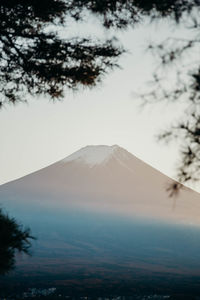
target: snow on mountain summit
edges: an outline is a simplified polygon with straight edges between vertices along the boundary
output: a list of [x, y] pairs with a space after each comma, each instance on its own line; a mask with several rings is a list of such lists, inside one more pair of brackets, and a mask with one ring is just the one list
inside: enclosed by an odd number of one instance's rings
[[76, 161], [85, 163], [91, 166], [93, 166], [101, 164], [106, 162], [117, 152], [121, 149], [118, 145], [106, 146], [108, 145], [99, 145], [95, 146], [87, 146], [83, 148], [82, 147], [79, 151], [75, 152], [63, 160], [64, 163], [72, 161]]

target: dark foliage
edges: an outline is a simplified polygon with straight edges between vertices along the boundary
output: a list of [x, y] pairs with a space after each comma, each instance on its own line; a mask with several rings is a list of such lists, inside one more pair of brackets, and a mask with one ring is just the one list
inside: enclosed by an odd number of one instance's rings
[[[112, 27], [123, 28], [141, 21], [143, 16], [150, 15], [152, 19], [159, 17], [173, 16], [178, 21], [184, 12], [190, 12], [195, 5], [197, 5], [198, 1], [157, 1], [150, 1], [106, 0], [24, 0], [0, 0], [0, 92], [1, 96], [0, 105], [25, 100], [28, 93], [34, 96], [43, 94], [48, 95], [53, 99], [62, 97], [65, 87], [72, 88], [76, 88], [80, 85], [87, 86], [92, 86], [96, 84], [107, 71], [117, 65], [116, 59], [123, 53], [123, 49], [115, 46], [112, 41], [106, 41], [104, 42], [85, 38], [67, 39], [62, 39], [56, 31], [60, 25], [64, 25], [67, 18], [73, 18], [77, 21], [86, 18], [86, 11], [94, 14], [100, 18], [102, 25], [108, 28]], [[71, 31], [66, 25], [66, 33]]]
[[178, 22], [182, 16], [185, 12], [190, 13], [192, 9], [200, 4], [199, 0], [193, 0], [189, 1], [185, 0], [165, 0], [161, 1], [157, 0], [72, 0], [66, 2], [67, 8], [77, 20], [83, 17], [84, 11], [86, 9], [93, 13], [102, 17], [103, 19], [103, 25], [108, 28], [112, 26], [122, 28], [141, 20], [143, 16], [149, 16], [153, 19], [163, 17], [173, 17]]
[[14, 268], [15, 262], [15, 256], [16, 252], [29, 254], [29, 249], [31, 245], [30, 240], [34, 238], [31, 236], [30, 231], [29, 229], [24, 229], [18, 224], [14, 218], [11, 218], [0, 210], [0, 275], [4, 275], [5, 274]]
[[[186, 183], [193, 183], [200, 180], [200, 97], [200, 24], [199, 20], [200, 10], [200, 1], [195, 1], [193, 6], [187, 15], [183, 15], [179, 20], [188, 32], [187, 37], [183, 38], [169, 38], [161, 43], [156, 45], [152, 44], [148, 46], [159, 61], [159, 66], [154, 75], [154, 86], [151, 92], [143, 96], [145, 103], [154, 103], [160, 101], [165, 101], [173, 103], [180, 102], [186, 108], [181, 118], [167, 130], [162, 133], [158, 136], [159, 140], [163, 140], [167, 142], [178, 139], [181, 143], [180, 150], [180, 159], [177, 171], [177, 177], [179, 184], [168, 189], [170, 196], [177, 194], [178, 190]], [[193, 2], [187, 1], [191, 4]]]
[[59, 98], [63, 96], [63, 87], [75, 88], [80, 84], [88, 86], [95, 84], [107, 70], [116, 65], [115, 59], [124, 51], [114, 46], [111, 41], [102, 42], [94, 41], [87, 39], [71, 39], [67, 40], [61, 39], [57, 33], [51, 28], [64, 24], [65, 16], [71, 16], [72, 11], [67, 6], [67, 2], [63, 0], [47, 0], [41, 1], [37, 0], [33, 1], [11, 0], [13, 1], [0, 1], [0, 81], [1, 105], [9, 102], [13, 102], [24, 100], [28, 93], [32, 95], [47, 94], [52, 98]]

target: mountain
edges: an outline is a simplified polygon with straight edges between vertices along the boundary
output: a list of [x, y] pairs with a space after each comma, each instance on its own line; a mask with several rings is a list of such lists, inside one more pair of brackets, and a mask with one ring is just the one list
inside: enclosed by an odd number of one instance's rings
[[200, 278], [200, 195], [187, 188], [182, 189], [177, 198], [169, 198], [165, 188], [174, 181], [140, 160], [124, 149], [116, 145], [112, 146], [99, 145], [101, 146], [86, 146], [64, 159], [36, 172], [1, 186], [0, 191], [0, 205], [25, 225], [30, 226], [37, 239], [33, 246], [33, 257], [18, 258], [16, 271], [8, 276], [0, 280], [0, 284], [11, 286], [39, 286], [43, 287], [49, 284], [66, 288], [70, 291], [82, 292], [90, 290], [108, 291], [135, 291], [141, 288], [151, 289], [166, 292], [170, 290], [183, 289], [183, 281], [185, 289], [198, 289]]
[[49, 209], [50, 207], [63, 210], [71, 208], [92, 211], [124, 215], [128, 217], [143, 216], [150, 218], [160, 219], [177, 223], [181, 222], [187, 224], [200, 224], [200, 195], [190, 189], [184, 188], [177, 199], [170, 198], [166, 190], [172, 180], [138, 159], [127, 151], [116, 145], [112, 146], [88, 146], [83, 148], [64, 159], [48, 167], [0, 187], [0, 199], [6, 198], [6, 207], [12, 209], [13, 205], [19, 202], [25, 206], [34, 206]]

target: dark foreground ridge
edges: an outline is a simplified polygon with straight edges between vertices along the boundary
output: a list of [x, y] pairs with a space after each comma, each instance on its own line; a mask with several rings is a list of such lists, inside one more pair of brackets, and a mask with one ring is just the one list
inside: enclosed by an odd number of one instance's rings
[[57, 289], [53, 287], [47, 289], [41, 288], [42, 289], [33, 288], [29, 289], [25, 292], [6, 295], [2, 293], [0, 293], [0, 299], [7, 300], [34, 300], [32, 299], [39, 300], [94, 300], [187, 300], [199, 300], [200, 296], [198, 296], [190, 294], [175, 294], [171, 295], [153, 294], [134, 294], [130, 296], [108, 295], [98, 296], [92, 295], [94, 296], [72, 296], [68, 295], [62, 290]]
[[[158, 272], [157, 274], [147, 273], [146, 271], [138, 273], [136, 269], [132, 274], [132, 280], [122, 273], [123, 280], [121, 280], [113, 277], [112, 271], [109, 278], [109, 276], [93, 274], [83, 275], [83, 273], [65, 276], [61, 275], [60, 276], [50, 275], [49, 272], [42, 276], [31, 277], [30, 281], [28, 274], [22, 276], [18, 272], [15, 276], [11, 275], [0, 279], [0, 284], [1, 288], [0, 293], [0, 300], [8, 297], [8, 300], [17, 299], [41, 298], [46, 297], [45, 299], [66, 299], [82, 299], [83, 295], [87, 295], [87, 300], [96, 299], [100, 300], [101, 297], [112, 299], [124, 300], [141, 299], [165, 299], [164, 296], [181, 295], [185, 295], [189, 298], [179, 298], [184, 299], [192, 300], [191, 296], [200, 296], [200, 276], [172, 276], [172, 274], [163, 274]], [[127, 298], [118, 298], [118, 295], [123, 295]], [[155, 295], [160, 295], [161, 298], [155, 298]], [[141, 298], [147, 295], [151, 298]], [[177, 299], [175, 298], [167, 298], [170, 299]]]

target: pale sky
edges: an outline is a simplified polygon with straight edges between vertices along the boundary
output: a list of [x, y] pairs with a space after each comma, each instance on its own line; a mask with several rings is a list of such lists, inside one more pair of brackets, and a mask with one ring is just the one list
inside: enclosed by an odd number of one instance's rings
[[[166, 25], [160, 26], [146, 26], [118, 34], [121, 41], [129, 53], [124, 55], [119, 62], [123, 69], [116, 69], [106, 76], [101, 85], [89, 90], [81, 90], [75, 94], [67, 90], [64, 101], [52, 103], [47, 99], [39, 99], [29, 100], [29, 104], [19, 104], [15, 107], [7, 106], [0, 111], [0, 137], [1, 141], [0, 154], [0, 184], [13, 180], [37, 170], [64, 158], [80, 148], [89, 145], [101, 144], [110, 145], [117, 144], [126, 149], [136, 156], [169, 176], [174, 177], [177, 158], [177, 145], [174, 143], [168, 146], [157, 143], [155, 136], [164, 128], [168, 127], [174, 119], [178, 117], [176, 107], [172, 105], [154, 105], [143, 110], [139, 109], [139, 102], [134, 94], [145, 92], [156, 66], [156, 61], [151, 54], [146, 52], [145, 48], [150, 40], [159, 40], [172, 34], [172, 29]], [[97, 25], [95, 32], [101, 36], [108, 35], [105, 31], [100, 31]], [[85, 32], [91, 32], [93, 24], [84, 27]], [[185, 34], [182, 28], [174, 34], [180, 35]], [[74, 27], [74, 32], [82, 33], [80, 27]], [[65, 35], [65, 29], [62, 34]]]

